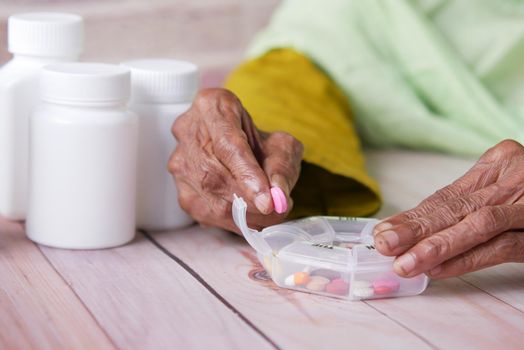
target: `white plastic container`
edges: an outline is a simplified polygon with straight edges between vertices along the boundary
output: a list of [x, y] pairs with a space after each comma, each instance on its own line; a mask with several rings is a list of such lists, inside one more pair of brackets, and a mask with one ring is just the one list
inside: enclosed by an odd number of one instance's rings
[[187, 226], [194, 221], [180, 207], [175, 183], [167, 168], [168, 161], [176, 146], [176, 141], [171, 132], [172, 124], [178, 116], [189, 109], [190, 105], [196, 94], [198, 86], [198, 70], [195, 64], [182, 61], [163, 59], [145, 59], [126, 62], [121, 64], [131, 70], [131, 95], [130, 108], [139, 116], [139, 146], [137, 212], [137, 224], [141, 229], [156, 231], [171, 230]]
[[251, 229], [247, 226], [246, 215], [247, 206], [244, 200], [235, 195], [232, 210], [235, 223], [251, 246], [257, 251], [259, 260], [277, 285], [284, 288], [350, 300], [361, 300], [416, 295], [422, 293], [427, 286], [429, 280], [427, 276], [422, 274], [412, 278], [401, 278], [393, 272], [393, 257], [386, 257], [377, 252], [373, 245], [372, 231], [378, 220], [374, 219], [339, 217], [325, 217], [319, 216], [306, 218], [268, 227], [259, 232]]
[[42, 70], [41, 81], [42, 104], [37, 108], [31, 118], [29, 209], [27, 223], [27, 236], [37, 243], [60, 248], [83, 249], [105, 248], [121, 245], [133, 239], [135, 232], [136, 165], [137, 149], [137, 118], [126, 109], [130, 88], [130, 75], [128, 70], [120, 66], [92, 63], [65, 63], [47, 66]]
[[83, 21], [81, 17], [73, 14], [53, 13], [28, 13], [11, 16], [8, 21], [8, 49], [14, 55], [12, 60], [5, 64], [0, 70], [0, 214], [10, 219], [19, 220], [25, 219], [27, 208], [28, 152], [29, 116], [39, 100], [38, 89], [38, 75], [42, 67], [51, 63], [73, 61], [77, 60], [83, 48]]

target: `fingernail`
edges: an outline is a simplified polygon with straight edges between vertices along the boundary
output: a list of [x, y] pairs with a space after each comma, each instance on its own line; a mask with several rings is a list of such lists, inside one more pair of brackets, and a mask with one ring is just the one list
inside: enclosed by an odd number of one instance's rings
[[387, 222], [382, 222], [378, 224], [377, 224], [374, 229], [374, 233], [376, 234], [389, 229], [393, 227], [393, 226], [391, 223]]
[[390, 230], [382, 232], [376, 237], [377, 243], [380, 243], [380, 241], [385, 241], [387, 247], [391, 250], [395, 249], [399, 244], [399, 237], [397, 233], [393, 231]]
[[270, 191], [271, 193], [273, 202], [273, 206], [275, 210], [278, 214], [281, 214], [286, 212], [288, 208], [287, 203], [287, 199], [284, 193], [280, 188], [281, 187], [271, 187]]
[[410, 273], [415, 267], [415, 262], [416, 264], [415, 258], [412, 253], [407, 253], [397, 258], [394, 263], [394, 268], [396, 271], [398, 273], [406, 275]]
[[258, 194], [255, 198], [254, 203], [256, 207], [261, 213], [265, 214], [269, 214], [271, 210], [272, 206], [272, 199], [271, 195], [265, 192]]
[[442, 266], [440, 265], [434, 268], [429, 271], [429, 275], [432, 277], [436, 276], [440, 274], [442, 270]]

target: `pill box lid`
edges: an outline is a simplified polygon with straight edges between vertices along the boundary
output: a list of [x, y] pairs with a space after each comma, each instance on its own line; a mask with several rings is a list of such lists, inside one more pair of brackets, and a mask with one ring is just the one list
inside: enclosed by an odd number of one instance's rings
[[235, 193], [233, 202], [232, 211], [233, 219], [236, 225], [240, 230], [247, 241], [257, 252], [265, 256], [271, 254], [272, 250], [271, 248], [259, 231], [249, 228], [247, 224], [246, 214], [247, 212], [247, 205], [245, 201], [240, 197], [238, 197]]

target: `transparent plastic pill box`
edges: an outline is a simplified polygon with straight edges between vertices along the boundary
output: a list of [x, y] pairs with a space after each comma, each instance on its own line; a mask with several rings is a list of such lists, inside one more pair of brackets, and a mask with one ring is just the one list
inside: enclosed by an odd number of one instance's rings
[[248, 242], [257, 252], [258, 258], [274, 282], [280, 287], [338, 298], [353, 300], [362, 300], [416, 295], [422, 293], [427, 286], [429, 280], [427, 276], [422, 274], [412, 278], [401, 278], [393, 272], [393, 257], [386, 257], [377, 252], [373, 245], [372, 230], [379, 220], [359, 218], [315, 216], [268, 227], [259, 232], [248, 227], [246, 219], [247, 205], [243, 199], [235, 195], [232, 210], [234, 221]]

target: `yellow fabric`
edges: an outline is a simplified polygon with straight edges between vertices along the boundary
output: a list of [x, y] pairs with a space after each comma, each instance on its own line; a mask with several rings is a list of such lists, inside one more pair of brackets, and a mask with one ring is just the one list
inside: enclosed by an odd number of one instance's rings
[[302, 55], [292, 49], [278, 49], [246, 62], [239, 66], [228, 78], [225, 86], [238, 96], [260, 129], [267, 131], [285, 131], [293, 135], [304, 144], [305, 152], [300, 179], [292, 194], [295, 204], [292, 217], [316, 215], [365, 216], [376, 212], [380, 206], [380, 195], [377, 183], [369, 177], [365, 169], [365, 164], [347, 100], [338, 87], [317, 67]]

